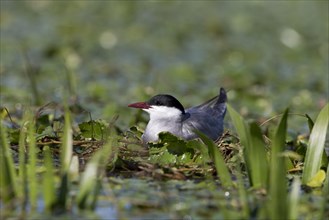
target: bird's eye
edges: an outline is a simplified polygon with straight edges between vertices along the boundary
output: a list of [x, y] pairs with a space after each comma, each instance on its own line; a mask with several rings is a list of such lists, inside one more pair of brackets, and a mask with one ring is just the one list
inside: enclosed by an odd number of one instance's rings
[[160, 101], [156, 101], [155, 104], [156, 105], [161, 105]]

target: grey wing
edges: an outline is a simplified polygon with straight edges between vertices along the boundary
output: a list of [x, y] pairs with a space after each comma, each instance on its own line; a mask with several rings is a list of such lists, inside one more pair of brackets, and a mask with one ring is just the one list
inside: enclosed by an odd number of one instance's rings
[[193, 130], [198, 130], [200, 131], [209, 137], [213, 140], [216, 140], [222, 134], [223, 130], [223, 121], [224, 117], [222, 116], [218, 117], [218, 115], [212, 115], [205, 112], [200, 111], [196, 111], [192, 109], [187, 110], [190, 115], [190, 117], [184, 121], [183, 128], [183, 132], [184, 132], [187, 139], [193, 139], [198, 137], [197, 135], [193, 133]]
[[189, 128], [197, 129], [198, 130], [205, 134], [209, 137], [214, 140], [218, 139], [223, 132], [223, 123], [226, 112], [226, 103], [227, 99], [226, 92], [222, 87], [219, 93], [219, 95], [200, 105], [187, 109], [186, 112], [190, 115], [184, 122], [183, 128], [183, 132], [186, 131], [189, 135], [192, 139], [197, 137], [196, 135], [191, 133]]

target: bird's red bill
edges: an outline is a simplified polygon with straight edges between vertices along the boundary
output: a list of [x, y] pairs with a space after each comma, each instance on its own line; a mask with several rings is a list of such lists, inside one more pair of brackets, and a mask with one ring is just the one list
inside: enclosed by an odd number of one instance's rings
[[133, 103], [128, 105], [128, 107], [138, 108], [143, 109], [147, 109], [151, 107], [150, 105], [145, 102], [136, 102], [138, 103]]

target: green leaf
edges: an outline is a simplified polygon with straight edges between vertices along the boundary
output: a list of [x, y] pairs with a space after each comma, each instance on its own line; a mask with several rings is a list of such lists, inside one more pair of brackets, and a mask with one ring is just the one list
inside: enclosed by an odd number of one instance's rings
[[253, 182], [251, 173], [251, 166], [252, 156], [249, 151], [249, 147], [251, 144], [249, 128], [243, 119], [238, 112], [236, 112], [228, 103], [227, 105], [227, 109], [229, 113], [236, 131], [238, 134], [241, 144], [244, 148], [243, 150], [244, 154], [244, 158], [246, 162], [247, 168], [248, 173], [250, 177], [249, 180], [251, 185], [253, 185]]
[[43, 147], [44, 159], [45, 172], [43, 175], [42, 182], [43, 180], [43, 195], [46, 209], [49, 210], [51, 210], [54, 204], [56, 199], [55, 195], [55, 179], [54, 170], [52, 162], [51, 154], [50, 150], [48, 146]]
[[104, 122], [100, 121], [96, 121], [92, 120], [94, 121], [84, 122], [80, 124], [79, 123], [80, 132], [81, 130], [81, 135], [85, 138], [90, 138], [94, 140], [102, 140], [106, 137], [105, 133], [106, 133], [107, 126]]
[[19, 139], [20, 131], [19, 129], [10, 129], [8, 130], [9, 136], [9, 141], [11, 145], [14, 144], [15, 144], [19, 143]]
[[7, 138], [7, 132], [1, 121], [0, 128], [1, 137], [0, 152], [0, 172], [1, 170], [0, 176], [1, 174], [0, 183], [0, 188], [1, 200], [6, 204], [10, 203], [16, 196], [17, 195], [16, 180], [15, 170], [14, 165]]
[[323, 194], [326, 195], [325, 193], [329, 193], [329, 163], [326, 170], [326, 178], [324, 182], [324, 187], [323, 191], [326, 192]]
[[325, 216], [329, 215], [327, 213], [327, 207], [328, 201], [327, 201], [329, 193], [329, 163], [327, 166], [326, 173], [326, 177], [324, 182], [324, 186], [322, 192], [323, 197], [322, 201], [323, 200], [320, 212], [319, 219], [325, 219]]
[[152, 163], [155, 163], [161, 165], [161, 166], [175, 164], [177, 160], [177, 155], [174, 155], [168, 152], [168, 149], [165, 147], [161, 147], [163, 148], [150, 148], [150, 156], [148, 160]]
[[51, 121], [49, 119], [49, 115], [47, 114], [43, 114], [45, 115], [42, 115], [36, 118], [36, 129], [37, 127], [36, 133], [41, 134], [44, 130], [47, 127], [51, 125]]
[[321, 187], [324, 182], [324, 181], [326, 177], [326, 172], [323, 170], [319, 170], [316, 174], [316, 175], [312, 177], [310, 181], [305, 185], [307, 185], [311, 187]]
[[293, 180], [289, 197], [289, 219], [293, 220], [298, 218], [298, 214], [300, 195], [301, 182], [299, 177], [295, 177]]
[[271, 153], [270, 176], [269, 195], [271, 199], [268, 209], [270, 214], [270, 218], [274, 220], [279, 219], [287, 219], [287, 209], [288, 205], [287, 196], [287, 189], [285, 157], [281, 154], [285, 151], [285, 143], [287, 127], [288, 108], [284, 113], [279, 124], [276, 129], [274, 136], [272, 140]]
[[248, 200], [247, 188], [245, 187], [244, 180], [241, 169], [240, 165], [240, 161], [237, 161], [236, 163], [236, 167], [237, 171], [235, 175], [236, 175], [237, 180], [238, 194], [239, 195], [238, 197], [240, 201], [241, 206], [241, 211], [242, 215], [241, 219], [248, 219], [248, 218], [250, 215], [250, 208]]
[[249, 180], [251, 185], [256, 188], [261, 187], [266, 187], [268, 179], [268, 164], [264, 141], [263, 140], [261, 131], [259, 127], [256, 123], [251, 123], [249, 126], [238, 113], [229, 105], [227, 105], [227, 108], [240, 139], [240, 141], [244, 148], [244, 156], [246, 163], [247, 169], [249, 176]]
[[329, 102], [321, 111], [318, 116], [315, 123], [313, 128], [311, 134], [310, 133], [309, 145], [307, 149], [305, 158], [303, 175], [302, 176], [302, 183], [304, 184], [308, 183], [311, 179], [320, 169], [321, 163], [321, 159], [324, 151], [325, 141], [328, 126], [329, 122]]
[[257, 124], [255, 123], [251, 123], [250, 126], [250, 135], [251, 143], [249, 147], [248, 145], [249, 150], [245, 153], [247, 153], [251, 154], [247, 156], [250, 160], [249, 159], [250, 169], [250, 174], [252, 177], [252, 181], [253, 185], [252, 186], [256, 188], [266, 188], [268, 179], [268, 174], [269, 170], [266, 151], [265, 148], [265, 144], [262, 135], [261, 130]]
[[[187, 147], [193, 149], [194, 149], [195, 152], [194, 155], [190, 155], [196, 159], [194, 161], [194, 163], [204, 166], [202, 167], [208, 167], [208, 163], [211, 162], [211, 158], [209, 156], [208, 148], [204, 146], [204, 142], [203, 144], [200, 140], [198, 140], [194, 139], [196, 140], [191, 140], [187, 142]], [[199, 155], [196, 158], [195, 157], [195, 155]]]
[[55, 132], [54, 131], [52, 126], [48, 126], [46, 127], [45, 127], [41, 133], [36, 135], [36, 140], [40, 140], [45, 137], [51, 137], [55, 138], [56, 136]]
[[135, 134], [138, 138], [142, 138], [141, 137], [144, 132], [143, 130], [136, 126], [131, 126], [129, 130]]
[[61, 152], [61, 173], [63, 174], [67, 172], [68, 172], [70, 166], [72, 155], [72, 151], [73, 147], [72, 142], [73, 144], [72, 136], [72, 132], [71, 123], [70, 114], [68, 110], [66, 110], [65, 115], [65, 121], [63, 135], [62, 139]]
[[187, 152], [190, 152], [192, 155], [194, 152], [194, 150], [187, 145], [187, 141], [184, 140], [168, 132], [161, 132], [159, 135], [159, 142], [160, 144], [164, 144], [165, 147], [167, 147], [169, 153], [179, 155], [181, 155]]
[[101, 187], [101, 178], [100, 174], [102, 173], [101, 170], [102, 168], [104, 171], [108, 159], [113, 152], [113, 140], [109, 140], [103, 147], [103, 148], [98, 151], [92, 158], [88, 163], [80, 181], [80, 186], [76, 201], [80, 209], [94, 209], [96, 205], [97, 198]]
[[28, 136], [27, 134], [28, 142], [28, 154], [29, 156], [27, 168], [28, 181], [29, 193], [30, 204], [32, 208], [32, 210], [35, 210], [37, 206], [38, 189], [39, 189], [37, 181], [36, 171], [37, 169], [37, 150], [36, 146], [35, 129], [35, 123], [34, 121], [31, 113], [29, 113]]
[[[185, 141], [169, 133], [161, 133], [161, 137], [159, 143], [150, 143], [150, 147], [149, 150], [150, 156], [148, 160], [152, 163], [155, 163], [163, 166], [166, 165], [170, 165], [174, 164], [179, 165], [186, 165], [190, 164], [199, 165], [205, 165], [209, 160], [209, 156], [204, 154], [208, 154], [208, 152], [204, 145], [198, 140]], [[195, 152], [200, 152], [197, 157], [195, 157]]]
[[94, 200], [95, 199], [93, 195], [95, 195], [94, 192], [99, 187], [98, 184], [98, 169], [99, 163], [102, 157], [102, 151], [98, 151], [92, 158], [89, 163], [88, 163], [81, 179], [79, 192], [77, 198], [77, 202], [80, 209], [87, 209], [85, 208], [91, 209], [93, 208]]
[[72, 142], [73, 142], [72, 137], [72, 132], [70, 114], [69, 110], [66, 110], [65, 113], [64, 131], [62, 139], [61, 152], [60, 158], [61, 160], [61, 169], [60, 173], [61, 177], [61, 181], [59, 189], [59, 194], [56, 201], [56, 206], [60, 209], [66, 209], [69, 196], [70, 180], [69, 170], [72, 158], [72, 151], [73, 147]]
[[214, 142], [201, 132], [197, 130], [193, 131], [196, 133], [208, 148], [210, 158], [213, 160], [217, 173], [218, 176], [221, 181], [223, 186], [226, 187], [231, 187], [234, 185], [233, 184], [230, 173], [226, 165], [223, 157], [219, 150], [217, 145]]
[[312, 131], [314, 124], [313, 120], [311, 118], [308, 114], [305, 114], [305, 116], [307, 119], [309, 130]]
[[249, 130], [247, 125], [243, 119], [239, 114], [239, 113], [234, 110], [228, 103], [227, 105], [227, 109], [229, 113], [232, 120], [234, 126], [239, 136], [241, 144], [246, 147], [250, 145], [250, 141], [249, 136], [250, 138]]
[[19, 139], [19, 173], [18, 171], [19, 179], [19, 191], [21, 203], [21, 210], [25, 210], [27, 204], [28, 196], [28, 190], [27, 192], [28, 185], [27, 181], [28, 183], [26, 164], [26, 144], [25, 144], [27, 132], [28, 128], [27, 127], [28, 115], [25, 111], [25, 113], [23, 117], [23, 123], [21, 127]]

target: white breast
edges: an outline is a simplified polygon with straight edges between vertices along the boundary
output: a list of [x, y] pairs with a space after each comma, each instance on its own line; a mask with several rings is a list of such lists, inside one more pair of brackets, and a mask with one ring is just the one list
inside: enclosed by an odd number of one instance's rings
[[158, 135], [160, 132], [164, 132], [166, 131], [176, 135], [177, 136], [182, 136], [182, 112], [178, 109], [173, 107], [159, 106], [152, 106], [152, 108], [146, 109], [144, 110], [150, 114], [150, 118], [149, 122], [146, 127], [144, 134], [143, 134], [142, 138], [144, 142], [157, 141], [158, 139]]

